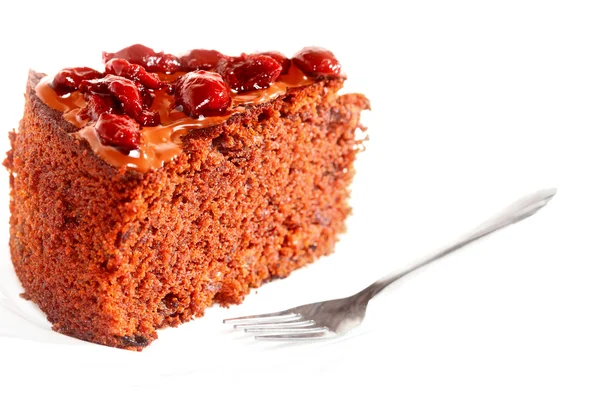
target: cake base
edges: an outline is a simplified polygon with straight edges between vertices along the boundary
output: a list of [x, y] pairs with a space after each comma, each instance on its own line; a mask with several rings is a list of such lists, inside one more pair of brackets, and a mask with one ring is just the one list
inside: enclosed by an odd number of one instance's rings
[[276, 100], [251, 107], [220, 125], [193, 131], [182, 137], [183, 153], [161, 168], [142, 173], [108, 165], [91, 151], [88, 143], [70, 135], [77, 130], [36, 96], [35, 87], [42, 75], [31, 72], [27, 88], [25, 112], [18, 131], [9, 134], [12, 147], [4, 164], [10, 172], [11, 197], [10, 248], [15, 269], [27, 296], [46, 313], [55, 330], [93, 343], [140, 351], [157, 337], [156, 328], [174, 326], [199, 316], [216, 301], [224, 306], [240, 303], [249, 290], [269, 280], [282, 277], [324, 255], [331, 253], [350, 210], [347, 201], [354, 171], [353, 162], [361, 144], [355, 135], [361, 111], [370, 107], [367, 99], [360, 94], [336, 95], [344, 81], [335, 78], [292, 89]]

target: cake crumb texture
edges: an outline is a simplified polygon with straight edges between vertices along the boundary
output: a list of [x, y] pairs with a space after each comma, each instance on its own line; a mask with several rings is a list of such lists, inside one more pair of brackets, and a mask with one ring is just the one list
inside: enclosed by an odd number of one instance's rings
[[161, 168], [142, 173], [108, 165], [91, 151], [87, 142], [69, 135], [77, 129], [62, 118], [62, 114], [44, 105], [33, 90], [42, 75], [32, 72], [28, 83], [25, 110], [18, 132], [9, 132], [11, 147], [4, 165], [9, 169], [11, 190], [10, 247], [13, 264], [27, 296], [45, 312], [56, 331], [94, 343], [140, 351], [157, 337], [156, 329], [176, 325], [202, 315], [215, 302], [225, 306], [240, 303], [249, 290], [269, 280], [288, 276], [291, 272], [331, 252], [349, 214], [349, 185], [354, 174], [353, 164], [361, 142], [355, 137], [361, 111], [369, 108], [369, 101], [361, 94], [336, 95], [343, 84], [343, 79], [326, 79], [307, 86], [289, 89], [287, 94], [271, 102], [249, 107], [220, 125], [194, 131], [182, 137], [184, 152]]

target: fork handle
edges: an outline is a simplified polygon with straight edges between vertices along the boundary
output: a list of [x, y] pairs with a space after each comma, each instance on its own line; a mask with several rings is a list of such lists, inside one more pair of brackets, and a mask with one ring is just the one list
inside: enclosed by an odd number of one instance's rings
[[388, 274], [375, 282], [357, 294], [357, 296], [367, 296], [371, 298], [380, 292], [389, 285], [408, 274], [461, 248], [473, 242], [498, 230], [520, 221], [534, 214], [540, 209], [545, 206], [548, 202], [556, 193], [556, 189], [552, 188], [539, 191], [523, 198], [515, 202], [493, 217], [479, 225], [469, 233], [459, 239], [435, 252], [415, 262], [405, 269]]

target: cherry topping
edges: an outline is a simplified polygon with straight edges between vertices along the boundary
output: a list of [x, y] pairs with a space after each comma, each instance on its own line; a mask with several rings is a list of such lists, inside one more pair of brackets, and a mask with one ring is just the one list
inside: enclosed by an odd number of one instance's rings
[[289, 69], [291, 62], [285, 55], [280, 52], [276, 51], [271, 51], [267, 52], [262, 52], [257, 54], [268, 56], [276, 60], [282, 67], [281, 75], [283, 75], [287, 73]]
[[157, 112], [151, 112], [144, 109], [144, 100], [139, 88], [133, 81], [119, 76], [112, 75], [108, 75], [103, 78], [83, 81], [80, 86], [80, 91], [84, 93], [109, 94], [117, 101], [123, 109], [124, 113], [135, 119], [144, 126], [153, 125], [158, 125], [159, 121], [159, 116]]
[[156, 74], [147, 72], [142, 66], [128, 62], [127, 60], [114, 58], [108, 61], [105, 68], [107, 74], [110, 74], [123, 77], [140, 83], [150, 89], [157, 89], [162, 88], [163, 84]]
[[126, 116], [105, 113], [100, 115], [95, 125], [96, 131], [103, 145], [114, 146], [127, 152], [134, 150], [139, 149], [140, 145], [140, 136], [139, 125], [132, 119]]
[[[125, 153], [140, 148], [141, 127], [160, 125], [160, 112], [151, 110], [155, 95], [161, 96], [161, 108], [172, 102], [187, 115], [193, 118], [227, 115], [232, 103], [232, 93], [266, 89], [282, 74], [288, 74], [292, 62], [305, 74], [312, 77], [327, 76], [340, 76], [341, 65], [332, 52], [320, 47], [305, 47], [290, 59], [281, 53], [273, 51], [229, 57], [215, 50], [198, 49], [192, 50], [180, 57], [156, 51], [139, 43], [113, 53], [102, 52], [105, 65], [105, 74], [86, 67], [62, 69], [54, 78], [50, 85], [59, 96], [79, 90], [87, 101], [86, 106], [79, 110], [79, 117], [88, 120], [87, 124], [94, 127], [102, 144], [116, 148]], [[171, 77], [154, 73], [171, 74], [182, 71]]]
[[196, 70], [212, 70], [217, 66], [218, 61], [229, 58], [216, 50], [194, 49], [182, 56], [180, 58], [182, 69], [189, 71]]
[[[153, 90], [149, 90], [139, 82], [134, 82], [140, 92], [142, 99], [142, 104], [145, 109], [150, 108], [152, 104], [155, 97]], [[161, 81], [161, 85], [162, 85], [168, 88], [169, 84], [166, 83]]]
[[114, 58], [123, 58], [131, 63], [143, 66], [146, 70], [151, 72], [172, 73], [181, 70], [181, 64], [178, 58], [171, 54], [166, 54], [162, 52], [156, 52], [150, 48], [140, 44], [136, 44], [125, 48], [115, 53], [111, 53], [103, 52], [103, 60], [105, 63]]
[[113, 98], [110, 96], [95, 94], [93, 93], [86, 96], [87, 100], [87, 106], [79, 113], [82, 117], [91, 119], [92, 120], [98, 120], [100, 116], [105, 113], [113, 113], [116, 108]]
[[231, 104], [230, 90], [225, 84], [222, 77], [216, 73], [205, 71], [196, 71], [188, 73], [177, 80], [174, 89], [175, 100], [176, 104], [182, 106], [184, 112], [192, 118], [196, 118], [201, 115], [208, 116], [224, 114]]
[[134, 119], [143, 126], [158, 126], [160, 123], [160, 115], [158, 112], [146, 110], [144, 110]]
[[269, 56], [257, 54], [248, 55], [242, 54], [242, 56], [229, 61], [222, 62], [217, 66], [217, 70], [223, 77], [226, 83], [234, 90], [241, 92], [268, 88], [273, 81], [275, 81], [282, 71], [282, 65], [277, 61]]
[[332, 52], [323, 48], [314, 46], [312, 47], [306, 47], [295, 54], [292, 60], [307, 76], [339, 76], [341, 73], [341, 66], [339, 62], [335, 57]]
[[134, 118], [142, 112], [143, 108], [142, 98], [139, 89], [131, 80], [121, 77], [113, 75], [108, 75], [103, 78], [91, 80], [83, 81], [80, 86], [80, 90], [84, 93], [88, 93], [109, 94], [119, 101], [125, 113]]
[[54, 78], [50, 86], [60, 95], [72, 92], [78, 89], [81, 82], [84, 80], [94, 79], [102, 77], [103, 74], [91, 68], [85, 67], [79, 67], [77, 68], [67, 68], [60, 71]]

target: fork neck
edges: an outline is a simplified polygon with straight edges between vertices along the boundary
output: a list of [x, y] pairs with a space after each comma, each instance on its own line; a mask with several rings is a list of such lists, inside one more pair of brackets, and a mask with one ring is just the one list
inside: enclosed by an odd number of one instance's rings
[[498, 214], [482, 223], [469, 233], [434, 253], [419, 260], [404, 270], [394, 272], [378, 280], [357, 294], [356, 296], [367, 296], [372, 297], [378, 294], [389, 285], [415, 270], [441, 258], [479, 239], [505, 227], [523, 220], [534, 214], [540, 209], [545, 206], [550, 199], [555, 195], [557, 189], [547, 189], [536, 192], [517, 201], [507, 207]]

